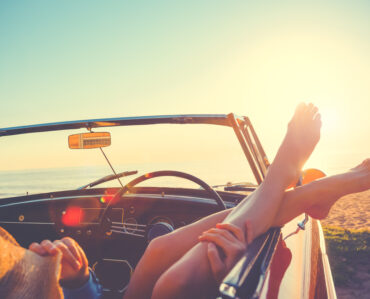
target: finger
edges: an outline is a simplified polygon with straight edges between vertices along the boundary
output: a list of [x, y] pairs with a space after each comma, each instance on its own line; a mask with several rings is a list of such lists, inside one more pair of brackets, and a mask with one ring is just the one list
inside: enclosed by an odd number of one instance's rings
[[205, 233], [199, 237], [199, 240], [202, 241], [212, 242], [213, 243], [220, 247], [225, 253], [225, 254], [230, 252], [230, 248], [233, 247], [233, 243], [235, 242], [230, 242], [229, 240], [224, 238], [222, 235], [213, 233]]
[[218, 228], [225, 229], [233, 233], [238, 240], [244, 243], [245, 242], [245, 238], [244, 233], [240, 228], [235, 225], [228, 223], [219, 223], [215, 226]]
[[79, 246], [77, 242], [78, 247], [77, 245], [77, 248], [79, 253], [81, 257], [82, 264], [84, 267], [88, 267], [89, 263], [85, 253], [83, 249]]
[[44, 249], [49, 253], [47, 254], [53, 255], [57, 254], [59, 252], [57, 247], [49, 240], [43, 240], [40, 244], [43, 248]]
[[78, 245], [74, 240], [68, 237], [64, 237], [66, 238], [62, 238], [61, 241], [66, 245], [69, 250], [73, 255], [77, 261], [81, 264], [82, 264], [82, 258], [80, 253], [77, 247]]
[[223, 272], [225, 268], [225, 266], [221, 259], [218, 251], [216, 247], [213, 243], [208, 243], [207, 252], [207, 254], [211, 269], [214, 277], [215, 277], [216, 281], [219, 281], [223, 276]]
[[210, 233], [220, 235], [222, 236], [230, 242], [235, 242], [236, 237], [230, 232], [224, 229], [214, 228], [212, 228], [208, 230], [202, 233], [204, 234], [201, 235]]
[[48, 252], [39, 244], [35, 242], [29, 245], [29, 250], [41, 256], [44, 256], [48, 254]]
[[248, 219], [245, 223], [246, 231], [246, 240], [247, 238], [246, 242], [247, 246], [252, 243], [253, 239], [253, 234], [251, 222]]
[[225, 261], [227, 264], [227, 260], [231, 261], [238, 257], [244, 253], [246, 249], [246, 245], [245, 242], [240, 241], [234, 237], [234, 240], [231, 242], [223, 237], [223, 236], [219, 234], [207, 233], [206, 233], [201, 236], [200, 241], [204, 241], [211, 242], [218, 246], [222, 251], [225, 255], [226, 258]]
[[57, 241], [54, 241], [55, 246], [63, 253], [63, 259], [66, 261], [73, 267], [77, 270], [79, 270], [81, 266], [81, 264], [80, 263], [70, 251], [66, 245], [60, 240], [55, 240]]

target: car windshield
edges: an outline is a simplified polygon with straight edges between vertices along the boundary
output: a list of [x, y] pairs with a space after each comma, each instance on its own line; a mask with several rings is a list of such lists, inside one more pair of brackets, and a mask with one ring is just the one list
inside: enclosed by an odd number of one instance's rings
[[[112, 145], [103, 149], [116, 172], [138, 170], [138, 175], [122, 178], [123, 185], [139, 175], [158, 170], [174, 170], [186, 172], [196, 176], [211, 185], [223, 185], [229, 182], [255, 184], [255, 179], [236, 136], [232, 128], [214, 125], [194, 124], [181, 125], [177, 124], [158, 124], [154, 125], [130, 126], [99, 128], [95, 132], [107, 131], [111, 133], [112, 139]], [[83, 129], [17, 135], [13, 136], [1, 137], [0, 190], [0, 198], [29, 194], [75, 189], [112, 173], [111, 169], [99, 149], [69, 149], [67, 139], [69, 135], [88, 131]], [[147, 186], [159, 186], [200, 188], [192, 183], [182, 179], [165, 177], [150, 180], [140, 185]], [[98, 187], [119, 186], [117, 179], [97, 186]]]

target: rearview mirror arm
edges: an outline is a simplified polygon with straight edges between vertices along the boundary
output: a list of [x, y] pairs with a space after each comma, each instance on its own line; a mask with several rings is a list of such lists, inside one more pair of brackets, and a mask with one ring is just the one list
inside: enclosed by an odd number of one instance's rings
[[117, 178], [117, 179], [120, 184], [123, 189], [124, 187], [119, 177], [118, 175], [117, 177], [117, 174], [109, 160], [105, 154], [102, 148], [100, 146], [99, 148], [101, 151], [107, 162], [112, 170], [114, 174]]

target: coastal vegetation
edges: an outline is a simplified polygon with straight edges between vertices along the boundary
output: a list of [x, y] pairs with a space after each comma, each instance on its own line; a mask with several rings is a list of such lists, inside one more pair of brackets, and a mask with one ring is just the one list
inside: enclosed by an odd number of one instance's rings
[[343, 287], [358, 288], [365, 287], [364, 284], [366, 284], [370, 275], [370, 262], [369, 258], [370, 254], [370, 249], [369, 245], [370, 237], [370, 230], [368, 229], [357, 230], [353, 229], [346, 229], [335, 226], [324, 226], [323, 228], [325, 236], [328, 255], [333, 275], [334, 282], [337, 287]]

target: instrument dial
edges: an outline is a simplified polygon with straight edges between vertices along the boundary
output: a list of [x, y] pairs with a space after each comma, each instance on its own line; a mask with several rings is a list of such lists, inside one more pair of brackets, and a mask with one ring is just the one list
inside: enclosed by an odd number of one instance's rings
[[124, 229], [128, 232], [131, 233], [136, 233], [138, 229], [138, 223], [136, 219], [132, 217], [128, 218], [127, 218], [123, 224]]

